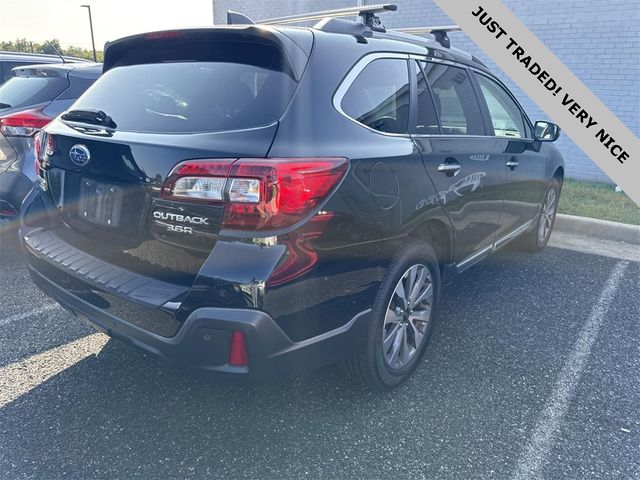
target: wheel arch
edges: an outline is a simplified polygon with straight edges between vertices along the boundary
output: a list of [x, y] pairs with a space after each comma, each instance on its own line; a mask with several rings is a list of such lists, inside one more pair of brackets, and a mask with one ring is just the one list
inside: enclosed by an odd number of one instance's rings
[[562, 184], [564, 179], [564, 167], [562, 166], [558, 166], [560, 167], [557, 167], [553, 175], [553, 179], [557, 180], [560, 184]]
[[436, 253], [442, 272], [444, 266], [452, 261], [453, 249], [453, 232], [450, 225], [446, 224], [440, 220], [434, 219], [430, 219], [418, 225], [409, 233], [409, 237], [415, 238], [429, 243]]

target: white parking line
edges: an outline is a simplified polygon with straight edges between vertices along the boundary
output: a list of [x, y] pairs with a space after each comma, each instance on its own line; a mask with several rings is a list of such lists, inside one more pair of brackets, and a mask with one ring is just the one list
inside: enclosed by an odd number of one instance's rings
[[625, 261], [616, 264], [600, 295], [580, 333], [578, 338], [559, 376], [551, 396], [541, 414], [535, 426], [528, 444], [521, 455], [512, 479], [516, 480], [535, 479], [542, 478], [542, 471], [553, 446], [554, 440], [580, 378], [611, 303], [614, 298], [629, 263]]
[[16, 321], [19, 321], [35, 315], [39, 315], [53, 309], [59, 305], [57, 304], [45, 304], [47, 305], [32, 310], [4, 318], [0, 318], [0, 327], [3, 327], [12, 323]]
[[17, 399], [61, 372], [86, 358], [99, 352], [110, 338], [102, 333], [96, 333], [54, 348], [0, 368], [0, 408]]

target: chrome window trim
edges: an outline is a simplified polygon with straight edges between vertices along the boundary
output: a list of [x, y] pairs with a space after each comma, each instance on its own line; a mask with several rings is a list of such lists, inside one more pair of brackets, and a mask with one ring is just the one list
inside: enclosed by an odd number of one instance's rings
[[[379, 59], [394, 59], [409, 60], [409, 54], [389, 52], [376, 52], [364, 56], [352, 67], [343, 79], [333, 95], [333, 105], [337, 112], [352, 122], [368, 130], [377, 134], [391, 137], [404, 138], [411, 138], [411, 133], [400, 134], [384, 132], [374, 129], [364, 124], [349, 116], [342, 108], [341, 103], [349, 88], [361, 72], [372, 62]], [[407, 76], [409, 74], [407, 69]]]
[[[524, 119], [528, 124], [533, 133], [533, 125], [521, 105], [515, 97], [501, 81], [490, 73], [473, 66], [464, 64], [457, 63], [453, 61], [433, 58], [418, 54], [409, 54], [409, 58], [418, 61], [422, 61], [441, 64], [448, 65], [469, 70], [477, 74], [480, 74], [496, 82], [509, 96], [514, 101], [521, 112]], [[534, 141], [533, 138], [526, 137], [525, 138], [493, 135], [457, 135], [435, 134], [412, 134], [413, 137], [425, 138], [428, 137], [437, 137], [441, 136], [449, 138], [451, 137], [456, 138], [466, 137], [467, 138], [489, 138], [515, 140], [528, 141]]]
[[[462, 134], [458, 135], [450, 134], [412, 134], [411, 136], [415, 138], [425, 138], [434, 137], [455, 139], [458, 138], [466, 138], [489, 139], [509, 139], [513, 140], [513, 137], [502, 137], [483, 135], [470, 135]], [[523, 140], [522, 138], [517, 140]]]
[[448, 138], [471, 138], [494, 139], [506, 140], [529, 141], [531, 142], [535, 139], [529, 138], [511, 137], [507, 136], [473, 135], [468, 135], [460, 134], [462, 135], [444, 134], [411, 134], [412, 137], [417, 138], [441, 137]]
[[522, 138], [505, 136], [489, 135], [466, 135], [430, 134], [398, 134], [379, 131], [372, 128], [364, 124], [349, 116], [341, 107], [341, 103], [346, 93], [359, 74], [373, 61], [381, 58], [413, 60], [429, 62], [442, 64], [470, 70], [478, 74], [482, 74], [495, 81], [503, 88], [516, 103], [533, 132], [532, 124], [521, 105], [504, 85], [498, 79], [483, 71], [471, 66], [444, 59], [437, 59], [418, 54], [408, 54], [393, 52], [375, 52], [363, 56], [347, 73], [334, 93], [332, 102], [336, 111], [350, 121], [376, 134], [392, 137], [401, 138], [472, 138], [512, 140], [527, 141], [534, 141], [534, 138]]

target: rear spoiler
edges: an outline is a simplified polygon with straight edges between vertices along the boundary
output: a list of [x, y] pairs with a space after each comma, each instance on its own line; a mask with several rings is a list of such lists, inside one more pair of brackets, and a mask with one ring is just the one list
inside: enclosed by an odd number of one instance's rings
[[233, 41], [250, 41], [271, 43], [281, 51], [295, 79], [299, 81], [309, 58], [314, 36], [309, 32], [302, 31], [282, 33], [278, 29], [262, 26], [245, 25], [231, 27], [227, 26], [158, 31], [125, 37], [105, 44], [103, 68], [103, 73], [117, 66], [125, 58], [128, 65], [141, 63], [155, 63], [163, 61], [162, 55], [155, 57], [163, 46], [168, 50], [173, 47], [178, 47], [188, 42], [208, 40]]

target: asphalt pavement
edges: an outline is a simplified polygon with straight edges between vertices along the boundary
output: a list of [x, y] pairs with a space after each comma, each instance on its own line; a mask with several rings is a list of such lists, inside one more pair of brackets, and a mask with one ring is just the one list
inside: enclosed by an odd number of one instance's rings
[[372, 393], [350, 383], [336, 367], [328, 367], [283, 383], [253, 388], [204, 383], [99, 333], [54, 304], [33, 286], [22, 264], [16, 243], [5, 234], [0, 240], [0, 478], [270, 478], [565, 479], [640, 479], [640, 262], [555, 248], [533, 255], [512, 251], [500, 252], [464, 273], [458, 282], [446, 290], [429, 349], [419, 369], [408, 383], [387, 394]]

